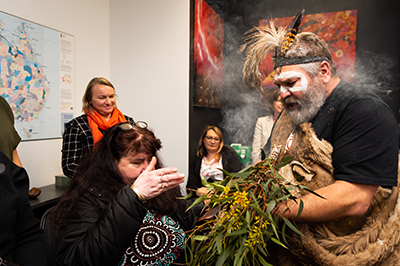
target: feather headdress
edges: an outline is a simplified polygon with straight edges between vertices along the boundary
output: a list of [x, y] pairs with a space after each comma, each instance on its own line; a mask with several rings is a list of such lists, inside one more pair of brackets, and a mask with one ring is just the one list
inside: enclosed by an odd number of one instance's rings
[[276, 57], [284, 57], [285, 54], [289, 47], [292, 43], [299, 30], [300, 25], [302, 21], [303, 16], [305, 12], [304, 8], [298, 12], [295, 16], [288, 28], [285, 35], [280, 47], [280, 50], [276, 52]]
[[269, 26], [255, 27], [251, 30], [245, 33], [249, 35], [245, 38], [245, 43], [241, 49], [242, 51], [246, 50], [245, 59], [243, 67], [243, 71], [244, 81], [250, 88], [256, 89], [260, 89], [261, 84], [261, 80], [260, 63], [270, 54], [275, 52], [277, 47], [279, 47], [283, 40], [285, 36], [285, 29], [282, 27], [275, 27], [274, 21], [271, 21]]
[[293, 57], [284, 56], [297, 36], [305, 11], [304, 7], [295, 16], [286, 31], [283, 27], [275, 27], [273, 20], [268, 26], [256, 27], [245, 34], [249, 34], [245, 39], [245, 43], [240, 50], [247, 50], [245, 56], [245, 61], [243, 67], [243, 80], [250, 88], [257, 89], [261, 89], [261, 79], [260, 64], [264, 61], [267, 56], [271, 56], [274, 63], [274, 69], [287, 65], [301, 64], [314, 62], [327, 61], [332, 61], [323, 56], [310, 55], [304, 56]]
[[260, 63], [271, 53], [273, 58], [283, 58], [290, 45], [291, 45], [299, 29], [305, 10], [304, 8], [298, 12], [287, 29], [280, 27], [276, 28], [274, 22], [272, 19], [269, 25], [265, 26], [255, 27], [247, 33], [248, 35], [245, 39], [245, 43], [241, 49], [242, 51], [247, 49], [243, 68], [244, 82], [251, 88], [260, 89], [261, 83]]

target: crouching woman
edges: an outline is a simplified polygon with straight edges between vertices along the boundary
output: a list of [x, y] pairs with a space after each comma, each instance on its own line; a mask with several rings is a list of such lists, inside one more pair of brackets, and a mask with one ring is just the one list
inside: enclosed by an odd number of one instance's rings
[[157, 157], [157, 152], [161, 147], [161, 143], [147, 127], [145, 122], [131, 123], [127, 122], [116, 125], [109, 129], [95, 147], [94, 152], [78, 166], [75, 177], [71, 182], [68, 189], [61, 198], [53, 214], [53, 223], [59, 230], [57, 260], [58, 265], [122, 265], [172, 265], [185, 261], [184, 249], [185, 240], [187, 231], [193, 228], [197, 219], [191, 210], [187, 211], [188, 205], [186, 200], [176, 199], [181, 196], [179, 183], [184, 182], [184, 175], [177, 172], [176, 168], [162, 168], [160, 161]]

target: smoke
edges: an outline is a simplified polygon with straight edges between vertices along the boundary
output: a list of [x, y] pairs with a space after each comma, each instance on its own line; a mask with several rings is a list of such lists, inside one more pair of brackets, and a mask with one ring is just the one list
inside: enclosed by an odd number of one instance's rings
[[[259, 92], [255, 91], [248, 91], [241, 79], [241, 72], [238, 71], [232, 72], [224, 73], [225, 79], [224, 83], [229, 85], [228, 92], [224, 93], [224, 99], [223, 120], [221, 126], [225, 132], [225, 138], [232, 143], [240, 143], [243, 145], [251, 145], [252, 141], [255, 124], [258, 117], [267, 115], [266, 106], [262, 106]], [[397, 60], [390, 57], [385, 54], [376, 54], [363, 50], [357, 51], [356, 66], [356, 73], [354, 77], [355, 84], [360, 90], [367, 91], [381, 95], [381, 97], [390, 97], [394, 90], [393, 85], [397, 78], [394, 74], [392, 69], [398, 64]], [[234, 65], [238, 68], [242, 69], [237, 63], [229, 62], [230, 68]], [[238, 60], [242, 63], [244, 61]]]
[[243, 33], [248, 29], [242, 25], [242, 16], [232, 16], [229, 21], [225, 21], [224, 30], [224, 71], [223, 106], [222, 112], [223, 120], [220, 126], [224, 133], [226, 144], [237, 143], [248, 146], [252, 144], [253, 134], [256, 121], [260, 113], [260, 109], [263, 108], [260, 100], [260, 96], [259, 92], [249, 90], [243, 81], [242, 68], [244, 60], [244, 54], [240, 53], [239, 48], [243, 43]]
[[375, 54], [371, 52], [363, 50], [357, 52], [356, 72], [355, 77], [355, 84], [359, 87], [368, 91], [381, 95], [389, 96], [393, 91], [392, 84], [395, 78], [393, 74], [392, 68], [396, 66], [398, 63], [396, 59], [391, 58], [384, 53], [380, 54]]
[[226, 139], [231, 142], [226, 144], [235, 143], [239, 143], [243, 145], [251, 145], [253, 136], [254, 128], [255, 124], [260, 112], [260, 107], [259, 92], [255, 91], [244, 93], [237, 95], [241, 98], [242, 102], [239, 106], [223, 109], [223, 118], [222, 127], [226, 133]]
[[[244, 32], [252, 28], [251, 25], [261, 17], [265, 18], [265, 10], [276, 10], [275, 14], [289, 15], [286, 5], [280, 2], [276, 4], [268, 3], [268, 8], [264, 6], [259, 1], [254, 2], [254, 6], [249, 6], [249, 1], [237, 1], [206, 0], [214, 9], [217, 6], [218, 13], [223, 13], [224, 23], [224, 63], [223, 108], [222, 112], [223, 116], [223, 120], [220, 126], [224, 133], [226, 144], [235, 143], [240, 143], [243, 145], [251, 145], [253, 136], [254, 128], [257, 118], [269, 114], [264, 110], [263, 114], [259, 93], [255, 91], [250, 92], [242, 80], [242, 68], [244, 55], [239, 53], [239, 48], [243, 41]], [[354, 72], [354, 68], [350, 71], [340, 71], [345, 74], [339, 77], [354, 83], [358, 87], [380, 95], [382, 97], [392, 97], [397, 94], [392, 92], [398, 84], [399, 74], [393, 70], [397, 68], [398, 61], [383, 53], [377, 54], [367, 51], [361, 49], [357, 49], [355, 75], [348, 78], [344, 75]], [[236, 6], [235, 10], [232, 6]]]

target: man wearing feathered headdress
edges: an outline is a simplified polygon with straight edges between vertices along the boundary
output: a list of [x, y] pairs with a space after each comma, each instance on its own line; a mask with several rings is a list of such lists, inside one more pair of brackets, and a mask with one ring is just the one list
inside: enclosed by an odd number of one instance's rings
[[[256, 28], [247, 39], [247, 50], [243, 69], [244, 80], [250, 87], [259, 88], [261, 84], [259, 66], [266, 56], [271, 56], [275, 68], [274, 78], [275, 84], [279, 87], [284, 104], [284, 109], [277, 121], [273, 130], [271, 139], [272, 151], [271, 156], [278, 161], [287, 156], [293, 156], [292, 162], [281, 170], [282, 175], [288, 183], [300, 183], [311, 188], [322, 197], [300, 191], [295, 192], [305, 204], [299, 217], [296, 216], [301, 205], [289, 200], [285, 206], [280, 206], [277, 210], [282, 216], [296, 221], [302, 234], [302, 243], [294, 236], [290, 241], [289, 252], [283, 249], [279, 251], [279, 265], [400, 265], [400, 205], [397, 201], [399, 190], [397, 186], [398, 167], [397, 150], [398, 145], [397, 132], [397, 124], [390, 108], [374, 95], [342, 81], [337, 75], [327, 43], [321, 38], [312, 33], [306, 32], [298, 33], [304, 11], [304, 8], [295, 17], [288, 29], [276, 28], [272, 22], [268, 27]], [[299, 176], [304, 177], [301, 182]]]

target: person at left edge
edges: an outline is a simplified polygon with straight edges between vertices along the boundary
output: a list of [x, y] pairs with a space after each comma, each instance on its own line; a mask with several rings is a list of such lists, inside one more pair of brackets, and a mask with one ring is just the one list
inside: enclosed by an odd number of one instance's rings
[[4, 153], [7, 157], [17, 165], [22, 167], [17, 151], [17, 147], [20, 143], [21, 139], [14, 126], [14, 115], [7, 101], [2, 97], [0, 97], [0, 151]]
[[0, 259], [4, 263], [0, 265], [40, 266], [46, 266], [45, 242], [43, 233], [39, 226], [39, 220], [36, 219], [31, 209], [28, 199], [29, 178], [24, 168], [20, 167], [14, 163], [2, 152], [0, 152], [0, 211], [1, 215], [0, 222]]
[[133, 122], [132, 118], [121, 113], [116, 104], [116, 93], [113, 84], [107, 79], [100, 77], [94, 77], [88, 84], [82, 99], [82, 107], [84, 114], [75, 118], [67, 123], [63, 136], [62, 153], [62, 167], [64, 175], [72, 178], [75, 174], [75, 170], [84, 155], [92, 151], [94, 146], [102, 137], [105, 130], [118, 123], [123, 122]]
[[21, 165], [16, 149], [21, 139], [14, 127], [14, 116], [10, 107], [6, 100], [0, 96], [0, 212], [1, 216], [0, 221], [0, 261], [5, 265], [38, 266], [46, 266], [45, 243], [43, 233], [39, 226], [39, 222], [34, 216], [28, 201], [28, 197], [29, 179], [26, 171]]

